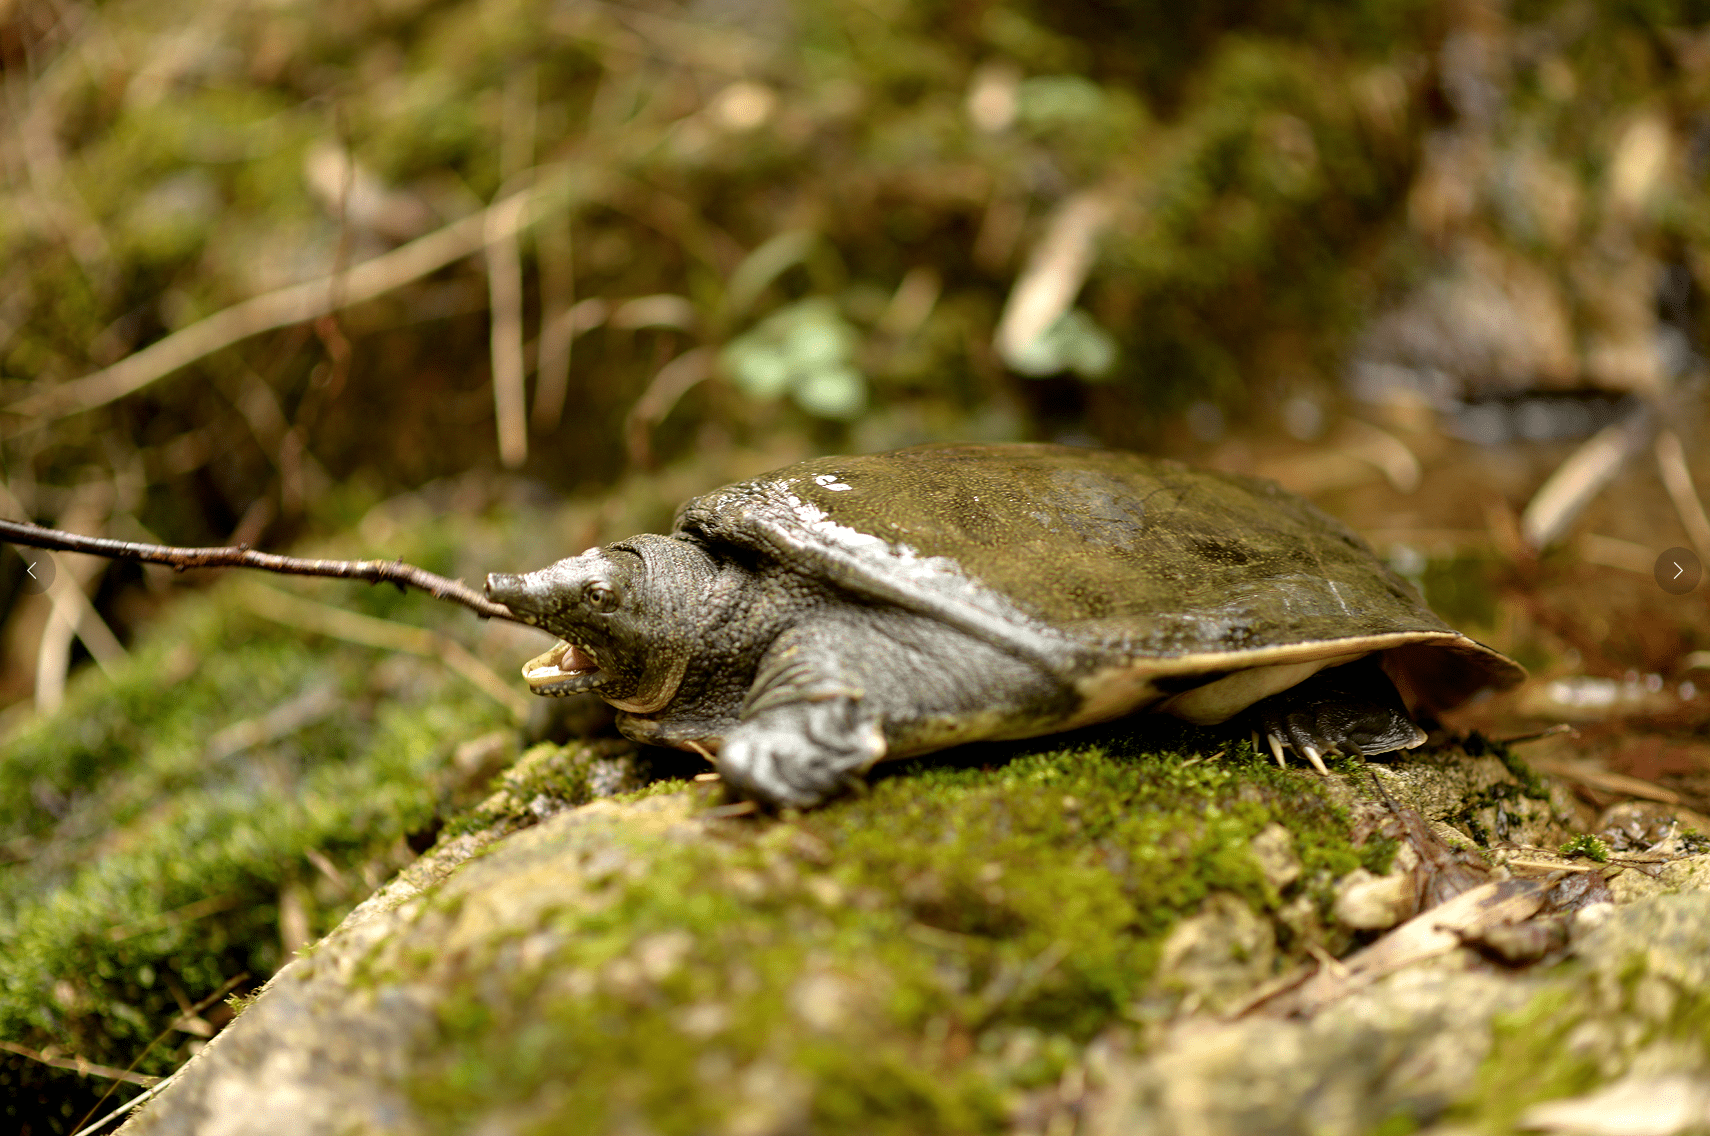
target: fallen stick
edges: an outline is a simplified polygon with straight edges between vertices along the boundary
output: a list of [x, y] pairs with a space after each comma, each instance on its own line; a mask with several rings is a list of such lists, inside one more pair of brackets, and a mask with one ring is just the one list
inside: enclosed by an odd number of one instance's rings
[[0, 520], [0, 542], [31, 547], [167, 565], [179, 571], [195, 568], [245, 567], [285, 574], [362, 580], [371, 583], [391, 583], [402, 588], [417, 588], [437, 598], [461, 604], [485, 618], [523, 622], [506, 606], [490, 600], [459, 580], [450, 579], [399, 561], [347, 561], [297, 558], [259, 552], [245, 546], [193, 548], [158, 545], [89, 537], [21, 522]]

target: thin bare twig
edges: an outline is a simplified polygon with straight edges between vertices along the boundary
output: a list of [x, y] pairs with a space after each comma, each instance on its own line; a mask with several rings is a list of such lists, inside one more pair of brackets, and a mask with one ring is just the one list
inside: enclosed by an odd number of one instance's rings
[[421, 589], [437, 599], [458, 603], [484, 617], [523, 622], [506, 606], [487, 599], [459, 580], [453, 580], [398, 561], [348, 561], [295, 558], [260, 552], [244, 547], [188, 548], [95, 538], [14, 521], [0, 520], [0, 541], [26, 546], [167, 565], [181, 571], [193, 568], [245, 567], [293, 575], [344, 578]]

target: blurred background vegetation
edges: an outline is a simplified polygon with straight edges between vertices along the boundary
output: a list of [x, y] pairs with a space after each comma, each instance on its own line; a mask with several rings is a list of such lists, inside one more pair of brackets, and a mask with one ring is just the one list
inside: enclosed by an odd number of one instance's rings
[[[1710, 645], [1701, 606], [1663, 608], [1648, 565], [1668, 545], [1710, 546], [1690, 481], [1702, 477], [1703, 284], [1710, 279], [1710, 5], [1660, 0], [1116, 3], [1109, 0], [695, 0], [266, 0], [0, 0], [0, 513], [118, 538], [396, 556], [462, 575], [533, 566], [625, 528], [664, 525], [680, 496], [817, 451], [874, 450], [938, 439], [1053, 440], [1136, 448], [1275, 477], [1350, 519], [1439, 606], [1548, 674], [1587, 671], [1655, 696]], [[11, 738], [0, 793], [11, 945], [39, 932], [33, 971], [0, 976], [27, 1009], [0, 1011], [0, 1033], [124, 1064], [184, 998], [154, 968], [196, 937], [165, 916], [216, 894], [234, 913], [176, 975], [185, 988], [277, 966], [281, 945], [245, 946], [252, 916], [286, 944], [332, 924], [499, 755], [413, 739], [432, 706], [472, 699], [457, 740], [511, 720], [452, 679], [287, 657], [278, 623], [184, 616], [174, 644], [147, 639], [145, 624], [198, 579], [64, 559], [76, 594], [30, 595], [18, 556], [0, 561], [0, 722]], [[205, 799], [149, 855], [232, 840], [249, 866], [224, 885], [166, 866], [94, 879], [50, 917], [29, 905], [99, 859], [93, 831], [75, 855], [43, 857], [40, 835], [106, 784], [105, 818], [141, 815], [154, 792], [202, 758], [220, 726], [287, 705], [324, 732], [291, 776], [248, 772], [220, 792], [312, 801], [258, 836]], [[1543, 520], [1523, 512], [1540, 485], [1600, 429], [1634, 438], [1591, 486], [1615, 489]], [[359, 708], [359, 744], [324, 722], [316, 673]], [[371, 615], [434, 622], [422, 603], [322, 591]], [[82, 694], [68, 674], [147, 669], [150, 683]], [[339, 781], [348, 754], [396, 754], [371, 785]], [[502, 671], [527, 653], [489, 628], [476, 653]], [[393, 776], [422, 782], [418, 795], [355, 803]], [[1636, 463], [1661, 423], [1684, 457]], [[113, 768], [153, 745], [158, 751], [120, 791]], [[68, 941], [65, 918], [80, 903], [93, 947]], [[109, 1002], [54, 978], [101, 973]], [[203, 684], [158, 706], [158, 678]], [[318, 872], [278, 865], [306, 846]]]
[[[42, 521], [176, 543], [290, 543], [311, 528], [330, 487], [371, 501], [476, 470], [515, 469], [511, 492], [592, 493], [686, 453], [876, 449], [940, 438], [1082, 440], [1203, 456], [1230, 431], [1320, 441], [1352, 393], [1384, 412], [1419, 403], [1448, 414], [1535, 387], [1655, 396], [1697, 364], [1700, 261], [1710, 222], [1699, 187], [1710, 146], [1710, 49], [1691, 7], [1664, 3], [1222, 3], [1170, 14], [1161, 6], [1023, 0], [844, 4], [750, 0], [680, 6], [557, 2], [206, 3], [15, 1], [0, 11], [0, 58], [7, 94], [0, 231], [0, 460], [16, 510]], [[143, 374], [102, 371], [175, 332], [184, 347], [207, 317], [295, 284], [316, 298], [244, 325]], [[121, 566], [90, 587], [120, 642], [150, 607], [139, 571]], [[1, 698], [31, 695], [40, 627], [9, 620]], [[362, 286], [334, 274], [415, 240], [438, 247]], [[1608, 399], [1540, 429], [1570, 436], [1608, 420]], [[1466, 427], [1505, 440], [1501, 406]], [[8, 556], [2, 599], [22, 573]]]

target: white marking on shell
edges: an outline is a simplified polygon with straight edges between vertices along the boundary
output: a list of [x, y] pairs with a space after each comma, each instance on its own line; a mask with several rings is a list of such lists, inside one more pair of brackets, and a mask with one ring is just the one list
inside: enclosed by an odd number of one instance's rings
[[888, 570], [902, 569], [904, 577], [912, 581], [938, 581], [946, 577], [954, 578], [971, 592], [977, 586], [961, 572], [960, 565], [947, 557], [921, 557], [916, 549], [905, 543], [891, 541], [836, 522], [822, 509], [810, 502], [803, 501], [792, 492], [784, 496], [804, 528], [817, 537], [866, 561], [883, 562]]
[[913, 546], [837, 523], [825, 510], [790, 491], [791, 481], [773, 482], [773, 494], [793, 512], [806, 541], [782, 534], [790, 545], [800, 548], [815, 546], [842, 558], [873, 580], [882, 581], [920, 597], [933, 597], [964, 630], [980, 636], [979, 627], [1004, 628], [995, 640], [1007, 650], [1021, 651], [1049, 670], [1058, 671], [1086, 648], [1062, 629], [1050, 625], [1029, 614], [1008, 597], [968, 575], [953, 557], [921, 555]]

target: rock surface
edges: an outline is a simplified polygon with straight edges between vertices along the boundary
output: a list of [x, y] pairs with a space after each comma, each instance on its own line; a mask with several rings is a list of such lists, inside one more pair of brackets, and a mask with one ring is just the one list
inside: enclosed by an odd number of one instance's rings
[[[882, 782], [874, 791], [885, 811], [854, 817], [865, 827], [913, 802], [893, 834], [875, 838], [890, 852], [957, 838], [923, 803], [940, 791], [988, 813], [1031, 784], [1051, 802], [1047, 813], [1008, 813], [982, 835], [965, 876], [953, 861], [885, 861], [896, 887], [852, 869], [865, 855], [831, 809], [799, 820], [724, 819], [707, 794], [684, 791], [563, 808], [521, 832], [501, 823], [444, 841], [288, 967], [124, 1129], [129, 1134], [382, 1133], [699, 1130], [758, 1134], [863, 1128], [1164, 1134], [1359, 1133], [1383, 1130], [1613, 1132], [1643, 1097], [1645, 1130], [1666, 1136], [1703, 1126], [1697, 1097], [1659, 1090], [1710, 1072], [1710, 857], [1657, 856], [1547, 873], [1525, 887], [1429, 834], [1392, 859], [1325, 878], [1322, 854], [1286, 798], [1267, 797], [1235, 838], [1252, 883], [1176, 902], [1177, 917], [1122, 967], [1151, 969], [1140, 986], [1093, 983], [1095, 939], [1018, 935], [1016, 919], [1050, 929], [1050, 908], [1029, 916], [1021, 867], [996, 836], [1047, 823], [1055, 841], [1093, 825], [1096, 804], [1085, 781], [1065, 795], [1052, 778], [1083, 766], [1016, 763], [992, 786], [976, 772]], [[1432, 858], [1533, 899], [1537, 966], [1510, 966], [1476, 930], [1338, 988], [1332, 979], [1390, 943], [1320, 964], [1359, 942], [1333, 920], [1351, 893], [1444, 877]], [[1498, 762], [1451, 765], [1433, 759], [1380, 773], [1388, 792], [1427, 806], [1415, 827], [1465, 842], [1468, 817], [1540, 838], [1561, 821], [1559, 803], [1492, 788], [1519, 784]], [[1399, 815], [1356, 795], [1370, 780], [1351, 775], [1341, 786], [1354, 828]], [[1127, 989], [1129, 1002], [1090, 1015], [1079, 997]], [[1056, 898], [1066, 929], [1083, 898], [1067, 884]], [[1116, 846], [1103, 837], [1104, 876], [1127, 877]], [[1224, 810], [1258, 791], [1218, 779]], [[1433, 919], [1430, 909], [1393, 933], [1395, 944]], [[973, 911], [988, 922], [947, 925], [943, 913]]]

